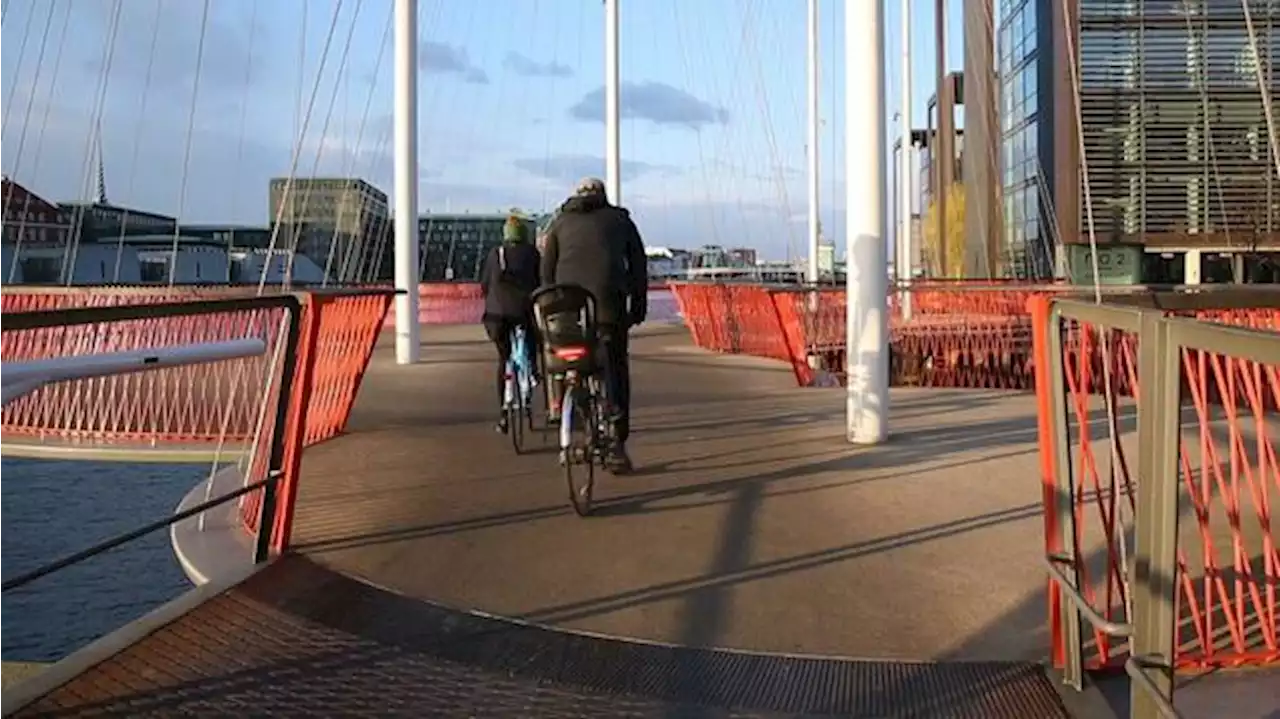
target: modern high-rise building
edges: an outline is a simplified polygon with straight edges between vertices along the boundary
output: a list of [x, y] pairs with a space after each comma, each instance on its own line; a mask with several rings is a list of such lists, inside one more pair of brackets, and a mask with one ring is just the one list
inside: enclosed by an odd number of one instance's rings
[[[503, 230], [509, 214], [426, 214], [419, 218], [420, 251], [422, 255], [422, 281], [475, 281], [479, 279], [482, 262], [490, 250], [502, 242]], [[537, 233], [538, 217], [525, 218], [527, 236], [533, 241]]]
[[[351, 268], [359, 264], [389, 270], [391, 243], [385, 239], [390, 230], [388, 198], [385, 192], [359, 178], [272, 178], [269, 187], [269, 222], [279, 222], [281, 230], [276, 241], [307, 256], [320, 267], [327, 269], [332, 280], [372, 279], [350, 276]], [[371, 252], [387, 256], [353, 264], [349, 258], [366, 256]], [[381, 278], [388, 273], [380, 270], [372, 273], [374, 277]]]
[[1209, 0], [1000, 0], [997, 57], [1005, 243], [1027, 273], [1044, 275], [1049, 268], [1065, 269], [1079, 281], [1093, 281], [1088, 245], [1092, 236], [1099, 246], [1098, 263], [1103, 281], [1162, 283], [1274, 281], [1280, 256], [1280, 190], [1259, 83], [1275, 102], [1280, 93], [1280, 1], [1252, 0], [1254, 37], [1251, 41], [1241, 3]]

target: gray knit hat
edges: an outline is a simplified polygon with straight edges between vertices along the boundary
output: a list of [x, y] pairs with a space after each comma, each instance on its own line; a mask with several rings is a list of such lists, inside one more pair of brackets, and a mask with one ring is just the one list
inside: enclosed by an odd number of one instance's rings
[[580, 196], [587, 195], [606, 194], [606, 189], [603, 180], [596, 177], [588, 177], [579, 181], [574, 194]]

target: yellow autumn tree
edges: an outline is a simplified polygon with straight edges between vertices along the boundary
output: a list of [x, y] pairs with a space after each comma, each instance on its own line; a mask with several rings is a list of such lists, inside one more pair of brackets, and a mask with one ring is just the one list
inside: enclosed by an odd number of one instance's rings
[[[945, 238], [939, 238], [937, 200], [931, 201], [927, 209], [922, 228], [926, 254], [925, 260], [931, 276], [959, 278], [964, 276], [964, 265], [965, 190], [961, 183], [953, 183], [946, 196], [947, 232]], [[945, 257], [945, 273], [940, 261]]]

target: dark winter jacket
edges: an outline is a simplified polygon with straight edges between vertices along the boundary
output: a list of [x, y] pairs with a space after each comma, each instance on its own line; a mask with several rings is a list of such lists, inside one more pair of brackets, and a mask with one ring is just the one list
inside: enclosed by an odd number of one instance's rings
[[505, 243], [491, 250], [482, 264], [480, 275], [482, 291], [485, 301], [484, 318], [505, 318], [512, 319], [529, 317], [531, 310], [530, 294], [539, 286], [539, 274], [540, 258], [538, 250], [529, 243]]
[[582, 286], [596, 297], [598, 308], [598, 322], [602, 324], [638, 324], [644, 320], [647, 307], [647, 261], [642, 239], [627, 210], [610, 204], [602, 193], [572, 196], [561, 207], [558, 215], [547, 231], [541, 261], [541, 277], [543, 284], [573, 284]]

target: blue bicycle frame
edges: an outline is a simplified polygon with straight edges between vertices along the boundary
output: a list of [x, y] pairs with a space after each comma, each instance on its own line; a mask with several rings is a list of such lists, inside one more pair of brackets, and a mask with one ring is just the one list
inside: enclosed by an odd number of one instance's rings
[[532, 379], [533, 369], [529, 364], [526, 344], [528, 341], [524, 327], [518, 326], [513, 329], [511, 336], [511, 353], [506, 365], [506, 381], [504, 393], [504, 406], [511, 407], [515, 404], [519, 391], [520, 406], [527, 408], [531, 406], [533, 383]]

